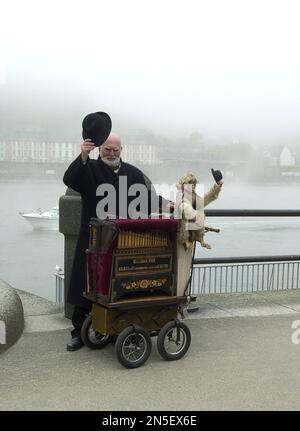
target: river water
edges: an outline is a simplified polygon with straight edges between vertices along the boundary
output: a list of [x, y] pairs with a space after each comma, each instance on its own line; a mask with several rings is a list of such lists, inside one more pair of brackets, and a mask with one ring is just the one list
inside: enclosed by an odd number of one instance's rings
[[[16, 288], [30, 292], [51, 300], [55, 300], [55, 279], [54, 274], [56, 265], [63, 267], [64, 236], [57, 231], [36, 231], [19, 215], [19, 211], [30, 211], [40, 208], [46, 210], [58, 205], [59, 197], [64, 194], [66, 189], [62, 182], [39, 182], [35, 180], [28, 180], [21, 182], [1, 181], [0, 189], [0, 277]], [[206, 241], [212, 245], [211, 251], [197, 246], [196, 257], [268, 255], [289, 254], [300, 254], [300, 218], [207, 218], [207, 225], [221, 228], [221, 233], [210, 233], [206, 234]], [[218, 200], [210, 205], [210, 208], [221, 208], [232, 209], [236, 208], [251, 209], [300, 209], [300, 184], [256, 185], [241, 185], [225, 184]]]

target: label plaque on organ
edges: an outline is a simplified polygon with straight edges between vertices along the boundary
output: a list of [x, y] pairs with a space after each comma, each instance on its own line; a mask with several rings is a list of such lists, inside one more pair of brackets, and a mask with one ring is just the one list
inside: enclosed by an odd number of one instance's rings
[[172, 255], [161, 255], [159, 256], [150, 256], [128, 257], [116, 257], [116, 275], [120, 275], [142, 273], [153, 273], [170, 272], [172, 269]]

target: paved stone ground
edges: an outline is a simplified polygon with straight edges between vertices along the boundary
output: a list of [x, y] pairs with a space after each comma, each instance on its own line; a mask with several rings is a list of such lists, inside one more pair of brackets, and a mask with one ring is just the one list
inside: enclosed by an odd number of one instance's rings
[[[153, 346], [151, 356], [143, 366], [130, 371], [121, 366], [116, 357], [113, 343], [100, 351], [91, 350], [85, 347], [76, 352], [67, 352], [65, 346], [69, 338], [70, 322], [59, 312], [34, 316], [30, 314], [30, 300], [27, 304], [26, 330], [20, 340], [0, 357], [0, 410], [100, 410], [104, 411], [125, 410], [300, 410], [300, 344], [292, 344], [292, 323], [300, 318], [300, 292], [285, 291], [280, 293], [220, 295], [203, 296], [198, 299], [199, 310], [188, 314], [186, 322], [190, 328], [192, 335], [191, 347], [185, 357], [178, 361], [168, 362], [161, 359], [156, 348], [156, 338], [152, 338]], [[47, 308], [40, 307], [45, 312]]]

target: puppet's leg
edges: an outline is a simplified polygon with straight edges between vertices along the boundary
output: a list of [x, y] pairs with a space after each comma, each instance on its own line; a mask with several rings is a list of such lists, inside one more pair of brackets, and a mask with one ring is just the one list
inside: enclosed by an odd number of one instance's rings
[[186, 241], [183, 245], [186, 251], [187, 250], [192, 250], [193, 248], [193, 242], [191, 241]]
[[210, 245], [203, 240], [201, 241], [200, 242], [201, 246], [205, 248], [210, 249], [212, 248], [211, 245]]
[[201, 231], [197, 231], [197, 236], [196, 240], [200, 242], [201, 246], [208, 249], [211, 249], [211, 246], [207, 243], [204, 241], [204, 233]]

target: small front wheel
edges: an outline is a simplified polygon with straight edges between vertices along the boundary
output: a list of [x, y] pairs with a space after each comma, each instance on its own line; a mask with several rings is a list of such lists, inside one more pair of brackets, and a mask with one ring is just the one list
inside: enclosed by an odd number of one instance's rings
[[136, 325], [132, 325], [124, 329], [119, 335], [116, 341], [115, 347], [118, 360], [124, 367], [129, 368], [135, 368], [139, 367], [144, 364], [149, 357], [151, 352], [152, 344], [150, 336], [146, 330], [140, 326]]
[[111, 340], [111, 337], [108, 335], [104, 335], [94, 330], [92, 326], [92, 317], [90, 314], [85, 320], [82, 326], [81, 331], [81, 337], [84, 344], [88, 347], [92, 349], [101, 349], [105, 347]]
[[177, 360], [181, 358], [185, 355], [189, 348], [191, 340], [191, 336], [190, 331], [187, 325], [182, 322], [178, 321], [170, 321], [161, 329], [158, 335], [157, 342], [157, 346], [159, 354], [161, 355], [163, 359], [171, 361], [172, 360]]

